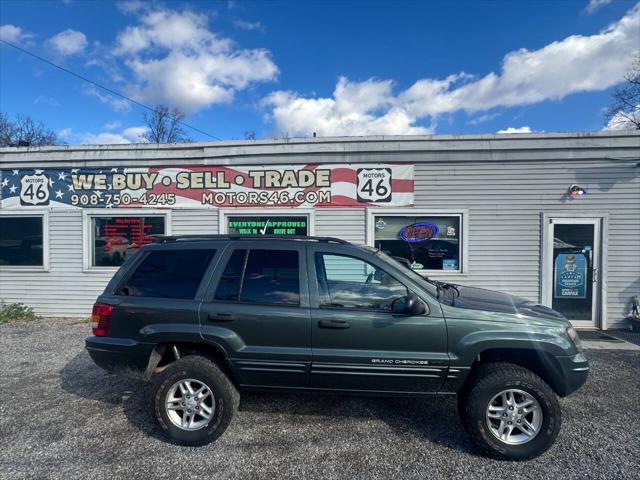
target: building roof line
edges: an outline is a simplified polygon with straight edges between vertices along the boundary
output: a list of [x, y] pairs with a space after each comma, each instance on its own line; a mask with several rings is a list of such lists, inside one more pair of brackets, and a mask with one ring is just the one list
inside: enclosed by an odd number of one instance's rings
[[111, 151], [144, 150], [160, 151], [165, 150], [186, 150], [234, 148], [243, 147], [254, 148], [264, 146], [322, 145], [329, 144], [342, 144], [393, 143], [398, 142], [402, 143], [459, 142], [490, 142], [503, 143], [517, 141], [525, 143], [548, 140], [573, 139], [579, 140], [636, 137], [640, 140], [640, 130], [615, 130], [613, 131], [541, 133], [511, 134], [474, 134], [448, 135], [398, 135], [326, 137], [271, 139], [218, 141], [212, 142], [196, 142], [176, 144], [152, 144], [148, 143], [128, 144], [72, 145], [64, 145], [33, 147], [6, 147], [0, 148], [0, 154], [6, 154], [32, 152], [60, 152], [113, 150]]

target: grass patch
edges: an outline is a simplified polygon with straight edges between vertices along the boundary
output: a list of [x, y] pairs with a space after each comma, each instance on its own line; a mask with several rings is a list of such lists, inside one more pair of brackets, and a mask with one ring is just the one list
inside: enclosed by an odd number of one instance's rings
[[30, 306], [20, 303], [12, 303], [10, 304], [4, 304], [0, 305], [0, 324], [10, 323], [16, 321], [32, 321], [38, 319], [38, 317]]

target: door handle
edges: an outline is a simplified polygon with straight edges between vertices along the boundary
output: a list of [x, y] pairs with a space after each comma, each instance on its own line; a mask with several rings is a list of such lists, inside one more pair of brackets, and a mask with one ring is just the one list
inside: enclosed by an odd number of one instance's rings
[[345, 329], [350, 328], [350, 323], [346, 321], [342, 320], [320, 320], [318, 325], [322, 328]]
[[235, 314], [228, 312], [219, 312], [217, 313], [210, 313], [208, 316], [208, 320], [211, 321], [222, 322], [226, 322], [235, 320], [236, 316]]

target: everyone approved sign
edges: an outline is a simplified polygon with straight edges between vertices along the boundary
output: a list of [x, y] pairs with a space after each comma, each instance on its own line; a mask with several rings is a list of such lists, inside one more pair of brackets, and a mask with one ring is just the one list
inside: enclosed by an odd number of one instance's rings
[[0, 170], [0, 208], [56, 207], [95, 208], [160, 207], [191, 208], [246, 207], [351, 207], [374, 206], [413, 206], [414, 184], [414, 166], [406, 164], [308, 164], [304, 165], [249, 166], [237, 167], [220, 166], [61, 168]]

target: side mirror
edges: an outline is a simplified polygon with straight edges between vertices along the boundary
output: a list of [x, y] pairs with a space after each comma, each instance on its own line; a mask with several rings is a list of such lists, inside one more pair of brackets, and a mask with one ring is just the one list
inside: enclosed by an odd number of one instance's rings
[[412, 316], [424, 314], [426, 311], [426, 305], [419, 297], [412, 293], [410, 293], [406, 296], [402, 297], [395, 300], [392, 305], [392, 309], [393, 313], [406, 315], [408, 316]]

